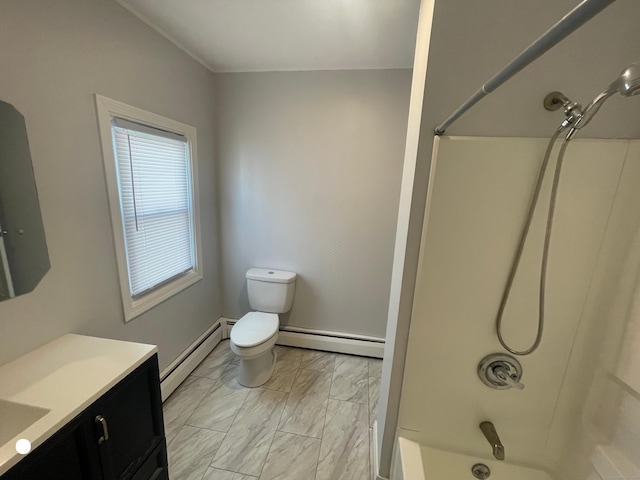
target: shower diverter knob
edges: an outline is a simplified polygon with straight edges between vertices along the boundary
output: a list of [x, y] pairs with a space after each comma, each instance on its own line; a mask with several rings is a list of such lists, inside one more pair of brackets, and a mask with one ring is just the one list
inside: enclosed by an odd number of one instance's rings
[[515, 388], [520, 390], [524, 389], [524, 385], [520, 381], [522, 377], [522, 368], [519, 362], [511, 355], [500, 353], [495, 353], [487, 356], [482, 359], [478, 366], [478, 377], [488, 386], [495, 389], [504, 389]]

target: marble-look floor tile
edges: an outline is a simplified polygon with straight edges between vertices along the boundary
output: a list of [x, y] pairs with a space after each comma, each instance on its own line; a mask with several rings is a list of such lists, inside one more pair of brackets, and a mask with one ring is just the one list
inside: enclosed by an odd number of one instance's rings
[[329, 400], [316, 476], [316, 480], [369, 480], [369, 445], [368, 406], [345, 401]]
[[283, 360], [288, 359], [289, 361], [296, 362], [299, 364], [305, 351], [304, 349], [280, 345], [276, 345], [275, 350], [277, 353], [279, 358]]
[[376, 359], [370, 358], [369, 360], [368, 358], [368, 363], [369, 377], [381, 377], [382, 369], [382, 365], [383, 361], [380, 359]]
[[211, 353], [219, 355], [226, 354], [230, 352], [231, 352], [230, 344], [230, 340], [228, 339], [224, 339], [219, 342]]
[[289, 347], [275, 346], [276, 359], [276, 363], [274, 372], [271, 378], [261, 387], [268, 389], [289, 392], [293, 383], [302, 358], [303, 352], [302, 350]]
[[333, 372], [336, 354], [327, 352], [309, 350], [304, 352], [300, 368], [311, 370], [315, 370], [327, 372]]
[[369, 377], [369, 408], [370, 426], [372, 426], [376, 419], [378, 402], [379, 398], [380, 384], [381, 379], [377, 377]]
[[321, 439], [307, 437], [280, 432], [276, 432], [260, 478], [260, 480], [292, 480], [313, 479], [315, 475], [320, 447]]
[[177, 480], [201, 480], [206, 470], [214, 455], [222, 443], [225, 436], [224, 433], [188, 426], [184, 426], [178, 433], [173, 441], [168, 448], [169, 478]]
[[229, 346], [229, 341], [225, 340], [216, 346], [216, 347], [196, 368], [190, 375], [213, 379], [218, 379], [235, 356]]
[[249, 393], [250, 389], [242, 386], [237, 382], [236, 376], [239, 366], [230, 364], [211, 389], [204, 397], [193, 413], [188, 419], [186, 423], [193, 426], [225, 432], [229, 430], [237, 414]]
[[258, 480], [258, 477], [251, 476], [245, 475], [238, 473], [233, 472], [214, 468], [208, 468], [202, 480]]
[[239, 365], [241, 359], [230, 350], [230, 340], [226, 340], [223, 342], [226, 342], [226, 347], [229, 351], [231, 355], [230, 356], [230, 363], [232, 364]]
[[332, 373], [300, 369], [297, 374], [283, 412], [278, 429], [285, 432], [320, 438], [322, 433], [331, 384]]
[[216, 382], [209, 379], [189, 376], [185, 380], [165, 401], [163, 405], [163, 413], [165, 428], [165, 433], [167, 444], [169, 444], [193, 412], [209, 390]]
[[229, 470], [247, 475], [259, 476], [261, 472], [265, 461], [285, 404], [287, 396], [286, 392], [257, 388], [251, 390], [211, 464], [212, 467]]
[[331, 393], [329, 398], [354, 402], [368, 404], [368, 359], [349, 355], [337, 355], [335, 361], [335, 366], [332, 381]]

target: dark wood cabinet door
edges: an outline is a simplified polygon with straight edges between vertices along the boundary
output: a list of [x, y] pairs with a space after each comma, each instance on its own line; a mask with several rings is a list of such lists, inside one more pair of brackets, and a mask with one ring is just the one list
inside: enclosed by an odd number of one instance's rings
[[[123, 480], [131, 478], [143, 464], [145, 460], [161, 443], [164, 438], [164, 431], [162, 415], [157, 362], [157, 357], [154, 356], [122, 381], [100, 399], [93, 410], [96, 433], [98, 439], [108, 433], [108, 438], [98, 446], [105, 480]], [[101, 423], [100, 418], [105, 419]]]
[[100, 464], [91, 426], [86, 420], [85, 411], [44, 443], [29, 454], [19, 463], [2, 476], [2, 480], [99, 480], [103, 478], [101, 473]]
[[69, 423], [2, 476], [0, 480], [168, 480], [167, 461], [157, 356], [154, 355]]

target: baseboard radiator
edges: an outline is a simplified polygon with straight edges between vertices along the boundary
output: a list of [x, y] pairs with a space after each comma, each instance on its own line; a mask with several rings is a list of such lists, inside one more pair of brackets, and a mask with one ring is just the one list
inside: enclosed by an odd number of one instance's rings
[[[333, 332], [285, 326], [280, 328], [277, 344], [287, 346], [341, 353], [364, 356], [375, 358], [383, 358], [385, 342], [383, 338]], [[237, 320], [221, 317], [221, 322], [226, 323], [223, 327], [224, 338], [228, 338], [228, 333]]]
[[223, 338], [222, 320], [218, 319], [215, 323], [188, 347], [165, 369], [160, 373], [162, 400], [164, 402], [173, 392], [216, 346]]
[[[383, 358], [384, 348], [384, 339], [381, 338], [291, 327], [281, 327], [279, 334], [277, 344], [287, 346], [364, 356], [375, 358]], [[229, 338], [229, 332], [237, 320], [221, 317], [166, 368], [160, 373], [161, 383], [162, 401], [166, 400], [171, 394], [223, 339]]]

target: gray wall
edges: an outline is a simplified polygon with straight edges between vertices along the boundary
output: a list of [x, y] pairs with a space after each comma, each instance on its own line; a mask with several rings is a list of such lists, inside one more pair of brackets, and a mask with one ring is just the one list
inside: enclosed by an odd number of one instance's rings
[[252, 266], [286, 269], [300, 273], [293, 310], [282, 319], [286, 324], [299, 327], [384, 337], [388, 303], [394, 240], [408, 111], [411, 70], [370, 71], [226, 74], [216, 76], [220, 206], [223, 285], [223, 314], [237, 319], [249, 310], [244, 274]]
[[[215, 193], [211, 186], [215, 184], [214, 151], [214, 114], [213, 75], [111, 0], [59, 0], [52, 2], [33, 0], [6, 0], [0, 3], [0, 29], [2, 36], [0, 47], [0, 99], [14, 105], [25, 116], [52, 267], [34, 292], [0, 304], [0, 364], [64, 333], [71, 332], [159, 344], [161, 368], [171, 361], [220, 316]], [[203, 280], [125, 325], [123, 318], [94, 103], [94, 92], [195, 126], [198, 131], [198, 142], [204, 272]]]
[[[450, 135], [549, 137], [564, 118], [561, 111], [548, 112], [541, 105], [545, 96], [556, 89], [584, 106], [613, 81], [624, 67], [639, 59], [640, 30], [637, 22], [640, 15], [640, 3], [636, 0], [619, 0], [480, 102], [446, 132]], [[426, 110], [422, 120], [430, 127], [438, 125], [495, 73], [503, 67], [546, 30], [580, 2], [576, 0], [554, 0], [515, 2], [508, 0], [497, 0], [487, 3], [465, 0], [442, 1], [436, 0], [425, 95]], [[640, 109], [636, 98], [626, 99], [616, 96], [609, 100], [588, 127], [581, 133], [580, 138], [637, 138], [640, 134]]]

